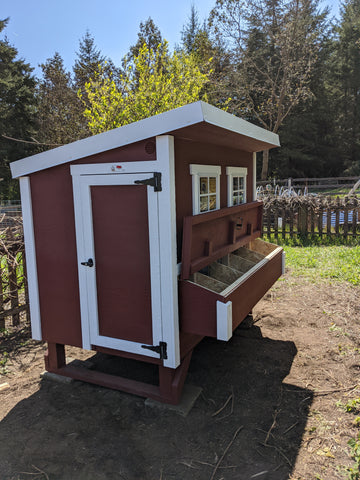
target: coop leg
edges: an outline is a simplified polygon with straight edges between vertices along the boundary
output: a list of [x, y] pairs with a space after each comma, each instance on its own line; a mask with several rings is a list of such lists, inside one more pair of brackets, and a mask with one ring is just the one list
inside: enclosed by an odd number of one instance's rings
[[51, 372], [55, 372], [59, 370], [64, 367], [65, 367], [66, 363], [65, 354], [65, 349], [63, 344], [60, 344], [48, 342], [48, 348], [44, 358], [45, 358], [45, 367], [47, 371]]
[[182, 391], [184, 385], [190, 362], [192, 354], [192, 349], [183, 359], [179, 367], [175, 370], [167, 367], [159, 366], [159, 384], [161, 401], [166, 403], [175, 404], [179, 403]]

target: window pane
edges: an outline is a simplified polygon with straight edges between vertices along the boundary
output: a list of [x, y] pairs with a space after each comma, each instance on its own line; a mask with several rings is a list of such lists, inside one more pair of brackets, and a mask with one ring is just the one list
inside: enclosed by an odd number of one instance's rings
[[207, 194], [208, 192], [208, 177], [200, 177], [200, 194]]
[[205, 212], [209, 210], [208, 205], [208, 196], [202, 196], [204, 197], [200, 197], [200, 212]]
[[238, 177], [233, 177], [233, 188], [234, 192], [236, 190], [238, 190]]
[[239, 204], [244, 203], [244, 196], [243, 192], [240, 192], [238, 198], [239, 198], [238, 202]]
[[216, 193], [216, 177], [210, 177], [209, 180], [209, 193]]
[[243, 189], [244, 187], [244, 178], [242, 177], [238, 177], [239, 185], [239, 189]]
[[233, 195], [233, 205], [237, 205], [238, 203], [238, 199], [237, 195]]
[[216, 208], [216, 195], [210, 195], [209, 198], [209, 210], [215, 210]]

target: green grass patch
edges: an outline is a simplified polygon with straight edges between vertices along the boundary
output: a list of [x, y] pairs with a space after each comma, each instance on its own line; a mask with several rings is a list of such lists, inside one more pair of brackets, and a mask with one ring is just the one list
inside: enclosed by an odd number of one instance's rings
[[304, 276], [315, 282], [320, 279], [327, 279], [350, 283], [354, 285], [360, 285], [360, 246], [348, 247], [350, 246], [298, 246], [294, 247], [284, 245], [283, 247], [286, 253], [286, 265], [292, 270], [292, 274], [296, 276]]

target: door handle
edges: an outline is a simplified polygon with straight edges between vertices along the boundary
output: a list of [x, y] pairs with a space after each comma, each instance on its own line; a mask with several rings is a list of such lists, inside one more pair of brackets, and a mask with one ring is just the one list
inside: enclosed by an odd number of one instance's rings
[[89, 258], [88, 261], [85, 262], [81, 262], [81, 266], [82, 265], [90, 267], [93, 267], [94, 263], [92, 258]]

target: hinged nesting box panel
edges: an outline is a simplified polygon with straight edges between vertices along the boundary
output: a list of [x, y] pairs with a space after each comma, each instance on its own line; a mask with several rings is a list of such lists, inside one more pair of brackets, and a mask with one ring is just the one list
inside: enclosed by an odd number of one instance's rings
[[232, 332], [247, 315], [282, 273], [283, 267], [283, 251], [281, 247], [260, 240], [262, 202], [253, 202], [206, 214], [184, 218], [183, 243], [183, 257], [181, 279], [179, 288], [181, 328], [185, 332], [227, 340], [232, 336]]

